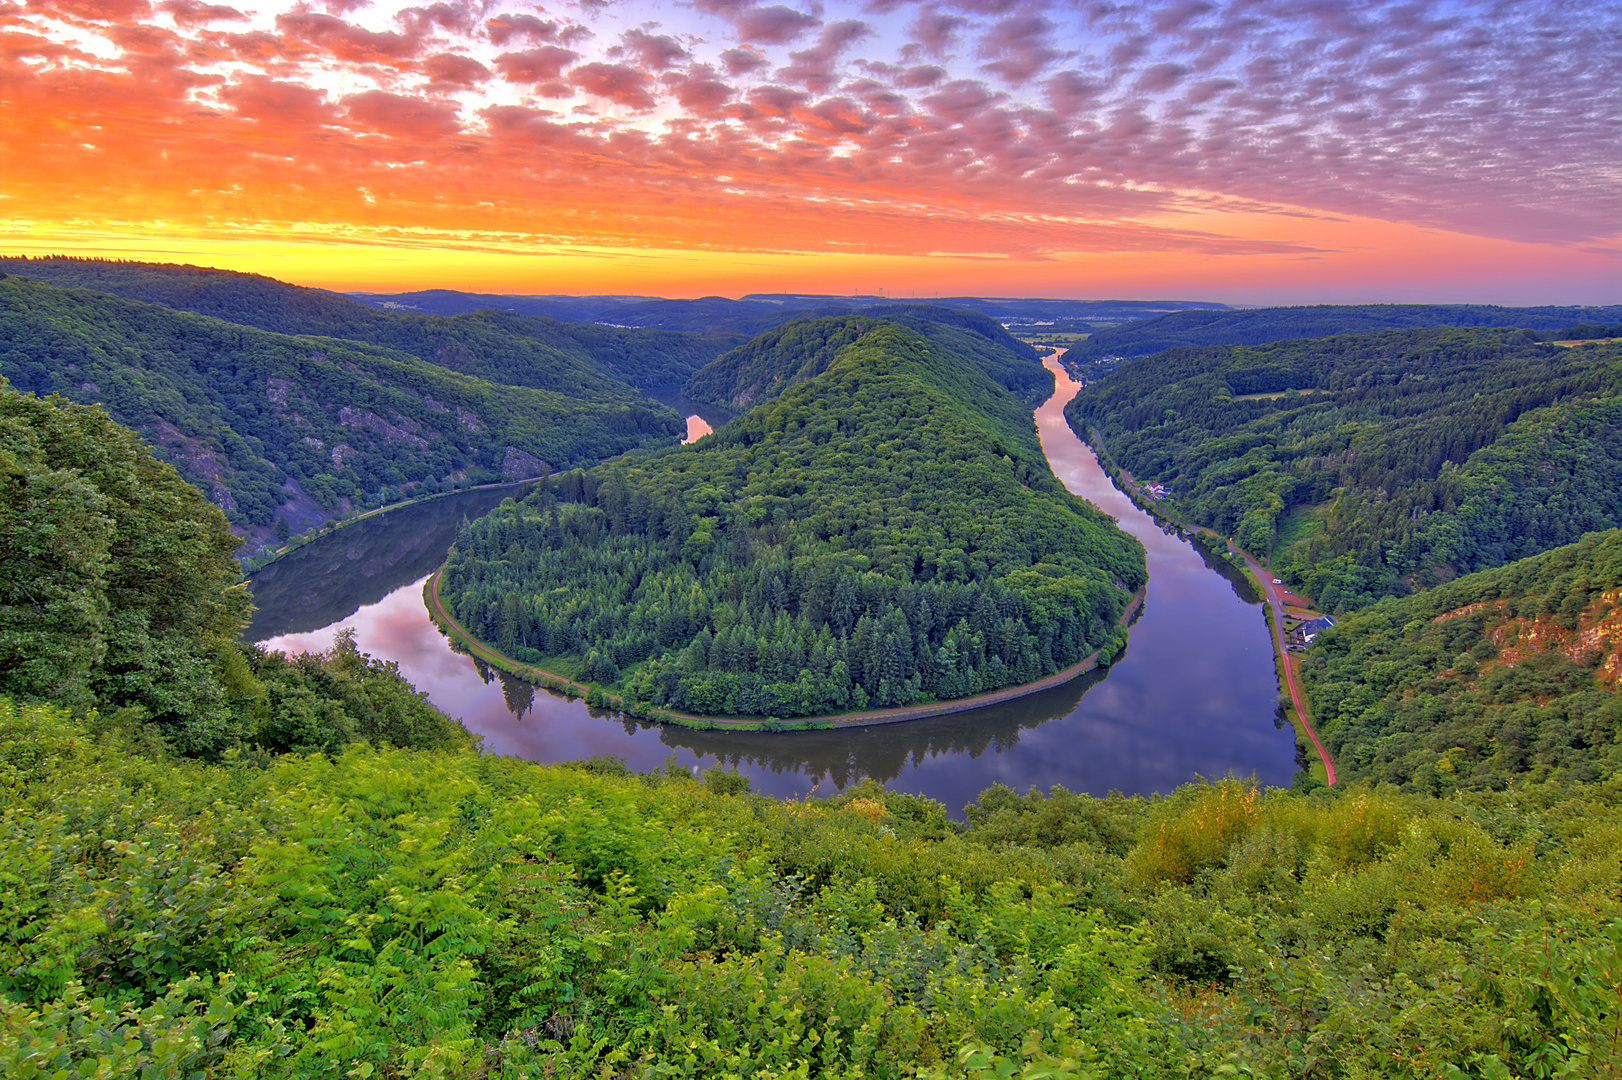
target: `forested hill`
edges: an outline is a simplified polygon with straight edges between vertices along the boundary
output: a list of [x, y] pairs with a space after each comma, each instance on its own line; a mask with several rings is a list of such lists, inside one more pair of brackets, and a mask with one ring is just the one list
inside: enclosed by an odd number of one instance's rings
[[694, 371], [743, 339], [737, 336], [591, 325], [485, 309], [449, 317], [378, 309], [326, 291], [296, 286], [264, 276], [192, 266], [62, 257], [0, 259], [0, 271], [63, 287], [88, 289], [279, 333], [344, 338], [409, 353], [423, 360], [495, 382], [545, 389], [595, 399], [640, 397], [635, 390], [681, 386]]
[[1427, 793], [1466, 788], [1500, 788], [1513, 779], [1576, 781], [1604, 780], [1622, 771], [1622, 700], [1617, 696], [1622, 669], [1622, 532], [1613, 530], [1586, 536], [1577, 543], [1404, 598], [1388, 600], [1347, 617], [1314, 644], [1303, 667], [1314, 718], [1343, 778], [1364, 777]]
[[1166, 483], [1178, 515], [1232, 537], [1261, 557], [1273, 550], [1273, 567], [1328, 610], [1340, 610], [1568, 544], [1588, 532], [1622, 525], [1622, 343], [1563, 348], [1540, 342], [1527, 330], [1436, 329], [1285, 342], [1270, 346], [1173, 350], [1123, 367], [1079, 392], [1065, 412], [1078, 434], [1096, 429], [1110, 458], [1140, 480]]
[[1015, 339], [994, 320], [978, 313], [924, 305], [896, 305], [867, 309], [859, 315], [830, 316], [797, 321], [760, 336], [716, 359], [692, 377], [683, 391], [691, 399], [732, 408], [747, 408], [771, 399], [790, 386], [820, 374], [844, 348], [865, 333], [876, 317], [916, 330], [943, 349], [972, 360], [995, 381], [1033, 406], [1053, 393], [1053, 376], [1042, 366], [1033, 347]]
[[1602, 328], [1622, 323], [1622, 305], [1596, 307], [1554, 306], [1516, 308], [1486, 305], [1322, 305], [1227, 311], [1179, 311], [1099, 330], [1073, 348], [1070, 360], [1144, 356], [1169, 348], [1223, 345], [1261, 345], [1290, 339], [1448, 326], [1525, 328], [1551, 332], [1582, 324], [1599, 324]]
[[266, 530], [285, 502], [295, 530], [386, 489], [438, 487], [454, 477], [495, 480], [507, 475], [527, 476], [614, 456], [632, 448], [672, 444], [684, 429], [680, 416], [621, 386], [570, 393], [501, 385], [443, 368], [402, 352], [339, 339], [284, 335], [83, 290], [64, 290], [11, 275], [0, 280], [0, 373], [19, 390], [104, 405], [117, 420], [136, 430], [226, 511], [238, 528]]
[[974, 364], [893, 323], [872, 321], [820, 373], [689, 447], [564, 478], [474, 523], [459, 535], [444, 573], [441, 595], [465, 626], [507, 654], [621, 689], [632, 702], [708, 715], [801, 716], [960, 697], [1041, 677], [1118, 641], [1114, 624], [1146, 577], [1143, 550], [1107, 517], [1067, 493], [1047, 468], [1028, 409]]

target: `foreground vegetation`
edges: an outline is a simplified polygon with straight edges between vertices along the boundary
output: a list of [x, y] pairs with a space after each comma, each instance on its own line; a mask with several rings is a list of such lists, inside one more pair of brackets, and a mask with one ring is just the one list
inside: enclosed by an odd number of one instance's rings
[[612, 688], [631, 702], [707, 716], [797, 717], [961, 698], [1038, 679], [1121, 642], [1116, 623], [1146, 576], [1142, 549], [1094, 508], [1068, 494], [1048, 470], [1028, 410], [973, 363], [894, 323], [830, 318], [789, 328], [779, 339], [813, 343], [825, 369], [691, 447], [559, 478], [459, 531], [440, 583], [440, 600], [474, 636], [518, 660]]
[[0, 700], [0, 858], [9, 894], [0, 922], [0, 1069], [9, 1077], [88, 1075], [324, 1076], [1185, 1077], [1243, 1074], [1308, 1077], [1595, 1076], [1618, 1067], [1622, 946], [1615, 847], [1622, 838], [1622, 789], [1549, 787], [1444, 800], [1361, 789], [1303, 797], [1228, 782], [1187, 787], [1161, 801], [988, 790], [958, 827], [937, 803], [866, 787], [802, 804], [753, 797], [735, 774], [619, 776], [612, 760], [552, 768], [472, 753], [350, 749], [340, 754], [206, 765], [137, 754], [113, 724]]
[[1556, 348], [1524, 330], [1437, 329], [1295, 341], [1254, 348], [1179, 349], [1132, 363], [1080, 391], [1065, 414], [1084, 439], [1094, 431], [1113, 461], [1142, 481], [1159, 480], [1173, 491], [1172, 513], [1228, 536], [1259, 557], [1272, 552], [1272, 569], [1328, 611], [1342, 611], [1571, 543], [1587, 532], [1622, 525], [1622, 443], [1616, 438], [1622, 401], [1622, 344]]

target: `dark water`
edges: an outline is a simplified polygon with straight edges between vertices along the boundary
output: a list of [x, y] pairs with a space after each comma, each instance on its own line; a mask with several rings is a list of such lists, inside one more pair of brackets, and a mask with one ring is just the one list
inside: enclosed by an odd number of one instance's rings
[[[344, 530], [268, 567], [252, 580], [259, 611], [248, 637], [287, 650], [326, 649], [338, 627], [353, 627], [362, 651], [398, 662], [403, 673], [438, 706], [483, 736], [486, 750], [547, 762], [617, 753], [636, 771], [652, 770], [673, 754], [683, 767], [734, 766], [751, 778], [755, 789], [778, 796], [831, 791], [868, 777], [941, 800], [953, 814], [989, 785], [1000, 782], [1021, 789], [1056, 785], [1097, 794], [1167, 791], [1197, 775], [1253, 774], [1265, 784], [1288, 785], [1294, 770], [1294, 736], [1274, 722], [1278, 694], [1269, 639], [1258, 599], [1229, 567], [1162, 529], [1118, 492], [1065, 423], [1061, 409], [1076, 387], [1059, 371], [1059, 391], [1036, 414], [1043, 445], [1056, 474], [1071, 489], [1113, 515], [1147, 547], [1150, 582], [1145, 611], [1132, 628], [1128, 650], [1111, 669], [1014, 702], [942, 718], [859, 729], [779, 734], [707, 732], [646, 725], [552, 695], [480, 666], [452, 650], [427, 617], [421, 597], [422, 581], [443, 558], [458, 519], [479, 513], [477, 505], [451, 502], [411, 507]], [[486, 509], [511, 492], [482, 493], [484, 505]]]

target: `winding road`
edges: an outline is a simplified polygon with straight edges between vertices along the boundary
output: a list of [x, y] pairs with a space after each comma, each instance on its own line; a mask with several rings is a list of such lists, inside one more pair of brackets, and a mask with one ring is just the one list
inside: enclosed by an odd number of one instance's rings
[[1271, 621], [1277, 656], [1284, 672], [1287, 686], [1296, 714], [1302, 727], [1313, 743], [1325, 768], [1328, 786], [1336, 784], [1336, 770], [1331, 758], [1311, 724], [1297, 676], [1295, 659], [1288, 649], [1284, 634], [1283, 589], [1274, 584], [1271, 572], [1265, 571], [1251, 555], [1235, 547], [1230, 540], [1227, 546], [1243, 558], [1264, 591], [1272, 611]]

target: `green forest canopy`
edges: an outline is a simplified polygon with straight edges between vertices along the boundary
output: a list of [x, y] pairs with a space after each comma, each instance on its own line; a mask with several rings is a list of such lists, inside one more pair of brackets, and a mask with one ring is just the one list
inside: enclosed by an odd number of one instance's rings
[[330, 655], [292, 659], [244, 648], [236, 641], [252, 609], [234, 557], [238, 545], [223, 514], [128, 430], [114, 423], [100, 407], [19, 393], [0, 384], [0, 694], [104, 714], [183, 754], [215, 758], [231, 750], [337, 750], [351, 740], [424, 748], [467, 745], [468, 733], [428, 704], [393, 666], [359, 654], [350, 640], [341, 640]]
[[611, 380], [565, 392], [497, 384], [388, 349], [339, 339], [278, 334], [94, 292], [54, 288], [11, 275], [0, 280], [0, 373], [19, 390], [105, 405], [115, 419], [136, 430], [208, 492], [238, 526], [267, 526], [296, 487], [332, 512], [344, 500], [457, 475], [499, 480], [515, 454], [522, 474], [592, 462], [633, 448], [673, 443], [685, 429], [680, 416]]
[[1526, 331], [1495, 329], [1432, 329], [1285, 342], [1269, 346], [1173, 350], [1133, 363], [1082, 389], [1065, 410], [1072, 427], [1085, 438], [1095, 429], [1109, 458], [1141, 480], [1159, 480], [1174, 492], [1176, 514], [1232, 537], [1260, 556], [1273, 549], [1273, 568], [1329, 610], [1353, 609], [1377, 598], [1544, 551], [1622, 522], [1622, 343], [1555, 348]]
[[1389, 599], [1344, 618], [1315, 642], [1302, 665], [1313, 716], [1343, 778], [1364, 777], [1427, 793], [1467, 788], [1502, 788], [1514, 779], [1580, 781], [1607, 779], [1622, 771], [1622, 699], [1617, 696], [1622, 650], [1622, 530], [1588, 534], [1577, 543], [1405, 597]]
[[1277, 307], [1234, 311], [1193, 311], [1173, 312], [1098, 330], [1074, 347], [1067, 360], [1095, 360], [1107, 356], [1126, 357], [1145, 356], [1170, 348], [1227, 345], [1257, 346], [1285, 340], [1436, 327], [1510, 327], [1552, 332], [1586, 323], [1607, 326], [1622, 323], [1622, 305], [1590, 306], [1503, 307], [1494, 305], [1328, 305]]
[[448, 317], [379, 309], [327, 291], [296, 286], [264, 276], [191, 266], [55, 256], [43, 258], [0, 258], [0, 271], [64, 288], [87, 289], [203, 315], [280, 334], [341, 338], [391, 349], [497, 383], [556, 391], [590, 400], [640, 397], [631, 388], [679, 387], [694, 371], [741, 340], [737, 336], [689, 333], [565, 322], [486, 309]]
[[[822, 372], [690, 447], [553, 481], [459, 533], [441, 584], [441, 600], [478, 637], [526, 663], [572, 657], [590, 681], [623, 687], [633, 701], [702, 715], [801, 716], [960, 697], [1048, 675], [1113, 642], [1116, 621], [1145, 577], [1143, 550], [1102, 514], [1066, 492], [1049, 471], [1027, 408], [970, 362], [901, 327], [873, 319]], [[858, 326], [842, 321], [822, 325], [837, 342]]]
[[1012, 337], [997, 321], [978, 313], [926, 305], [888, 305], [867, 309], [859, 313], [801, 319], [759, 336], [714, 360], [691, 377], [683, 391], [690, 399], [731, 408], [747, 408], [770, 400], [789, 386], [809, 379], [820, 373], [877, 318], [910, 328], [949, 352], [973, 361], [992, 379], [1034, 407], [1053, 393], [1054, 381], [1032, 347]]

